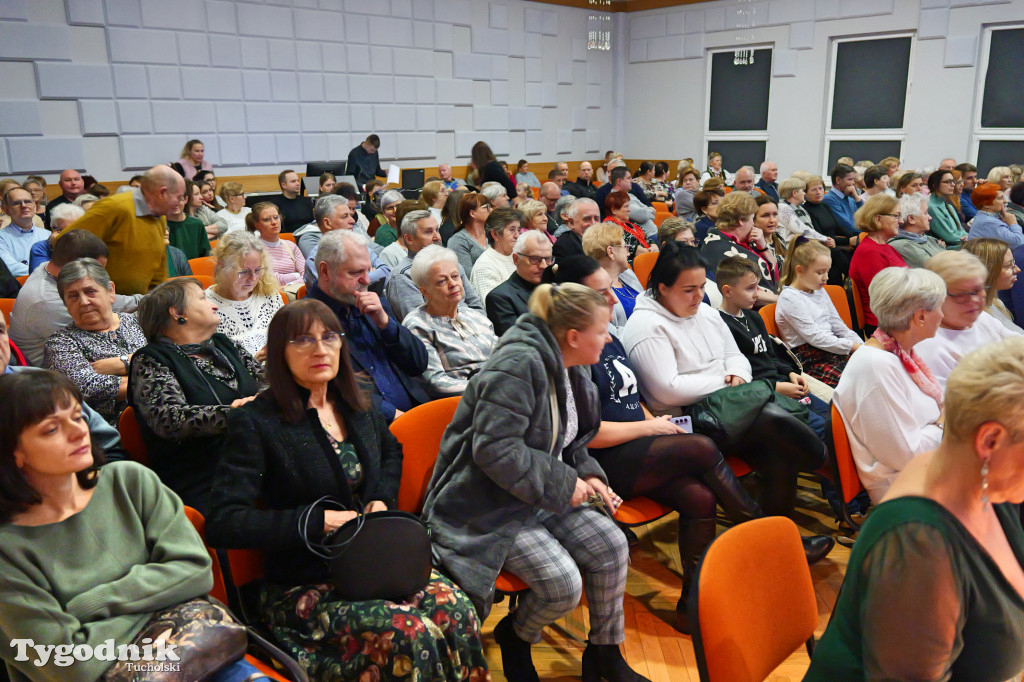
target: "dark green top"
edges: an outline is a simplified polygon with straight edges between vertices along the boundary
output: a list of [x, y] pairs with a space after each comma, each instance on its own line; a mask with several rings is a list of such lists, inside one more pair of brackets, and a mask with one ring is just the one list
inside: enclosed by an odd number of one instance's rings
[[[888, 680], [966, 680], [972, 682], [1000, 682], [1020, 678], [1024, 665], [1024, 601], [968, 530], [946, 508], [924, 497], [901, 497], [878, 506], [860, 531], [831, 621], [815, 651], [805, 681]], [[1017, 561], [1024, 563], [1024, 538], [1018, 505], [1000, 504], [994, 508]]]
[[187, 217], [182, 221], [167, 220], [169, 232], [169, 241], [171, 246], [181, 249], [190, 260], [196, 258], [208, 256], [211, 251], [210, 244], [205, 227], [199, 219], [192, 217]]

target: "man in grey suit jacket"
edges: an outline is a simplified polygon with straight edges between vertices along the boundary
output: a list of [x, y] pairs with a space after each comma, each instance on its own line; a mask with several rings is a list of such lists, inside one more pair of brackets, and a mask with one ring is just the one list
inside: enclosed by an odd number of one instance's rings
[[529, 299], [533, 291], [540, 282], [544, 271], [552, 262], [552, 246], [545, 233], [533, 229], [521, 232], [514, 246], [512, 256], [517, 270], [506, 281], [490, 291], [486, 299], [486, 312], [494, 328], [495, 334], [499, 336], [512, 327], [519, 316], [527, 312]]

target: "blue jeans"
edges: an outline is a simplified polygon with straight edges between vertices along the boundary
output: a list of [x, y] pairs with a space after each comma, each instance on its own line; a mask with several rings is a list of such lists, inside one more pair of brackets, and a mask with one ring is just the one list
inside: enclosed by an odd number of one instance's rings
[[210, 678], [210, 682], [242, 682], [252, 675], [261, 673], [258, 669], [243, 658], [217, 673], [217, 674]]
[[811, 394], [807, 394], [810, 399], [808, 425], [825, 443], [830, 443], [830, 426], [831, 408], [830, 404]]

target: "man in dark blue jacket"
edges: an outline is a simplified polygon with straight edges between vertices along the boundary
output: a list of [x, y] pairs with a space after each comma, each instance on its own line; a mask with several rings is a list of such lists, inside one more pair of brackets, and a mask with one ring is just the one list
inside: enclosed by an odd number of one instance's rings
[[963, 183], [963, 188], [961, 194], [961, 198], [960, 207], [966, 221], [972, 220], [977, 215], [977, 208], [972, 204], [971, 196], [978, 183], [978, 171], [975, 165], [968, 163], [961, 163], [953, 169], [960, 172]]
[[386, 177], [386, 173], [380, 166], [378, 151], [381, 143], [379, 137], [375, 134], [370, 134], [365, 141], [350, 151], [346, 166], [348, 174], [356, 178], [361, 192], [366, 184], [376, 177]]
[[430, 399], [417, 381], [426, 369], [428, 359], [424, 344], [396, 320], [387, 301], [367, 289], [369, 283], [370, 261], [367, 237], [349, 230], [335, 230], [322, 236], [316, 258], [318, 283], [309, 296], [328, 305], [338, 316], [346, 332], [345, 339], [354, 369], [372, 378], [372, 392], [375, 403], [388, 422], [413, 407]]

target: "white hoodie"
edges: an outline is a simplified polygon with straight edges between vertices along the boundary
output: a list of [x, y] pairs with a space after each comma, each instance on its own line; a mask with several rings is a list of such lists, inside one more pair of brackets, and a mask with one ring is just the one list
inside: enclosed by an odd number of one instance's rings
[[749, 361], [739, 350], [731, 333], [718, 312], [703, 302], [694, 316], [685, 318], [676, 316], [645, 293], [637, 298], [634, 310], [622, 331], [621, 340], [639, 380], [641, 391], [650, 410], [655, 413], [679, 413], [678, 407], [692, 405], [725, 385], [725, 377], [732, 374], [750, 382], [752, 376]]

